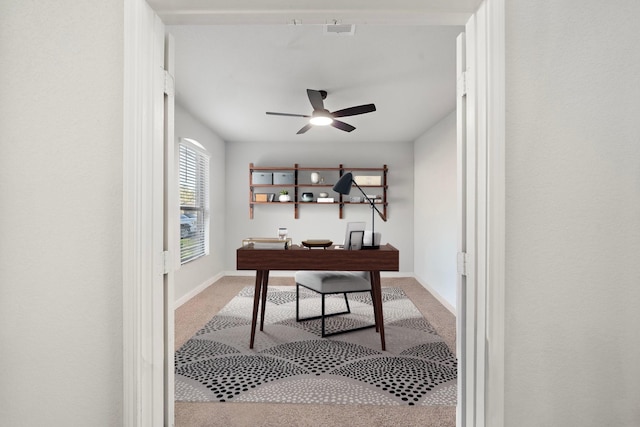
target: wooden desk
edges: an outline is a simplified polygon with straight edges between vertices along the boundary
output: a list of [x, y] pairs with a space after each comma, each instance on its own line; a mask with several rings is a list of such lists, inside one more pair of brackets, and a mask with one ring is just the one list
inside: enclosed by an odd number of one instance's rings
[[309, 249], [294, 245], [290, 249], [266, 250], [242, 247], [237, 250], [237, 270], [256, 270], [256, 275], [250, 343], [250, 348], [253, 348], [260, 300], [262, 300], [260, 330], [263, 330], [269, 271], [278, 270], [370, 271], [376, 329], [380, 334], [382, 350], [386, 349], [385, 342], [380, 275], [380, 271], [399, 271], [399, 251], [390, 244], [381, 245], [379, 250], [359, 250], [355, 251], [331, 248], [325, 249]]

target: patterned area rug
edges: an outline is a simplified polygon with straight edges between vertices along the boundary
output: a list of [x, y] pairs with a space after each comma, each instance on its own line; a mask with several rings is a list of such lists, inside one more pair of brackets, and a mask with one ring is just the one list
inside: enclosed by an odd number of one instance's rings
[[[321, 338], [320, 319], [296, 322], [295, 286], [269, 286], [264, 332], [257, 330], [254, 349], [248, 349], [253, 299], [253, 287], [246, 287], [175, 353], [175, 374], [176, 400], [192, 402], [245, 402], [396, 405], [456, 405], [456, 359], [440, 337], [400, 288], [382, 287], [387, 351], [381, 351], [379, 334], [372, 328]], [[348, 295], [352, 313], [326, 318], [326, 333], [373, 324], [373, 309], [369, 293], [353, 293]], [[300, 287], [300, 317], [320, 315], [321, 300], [318, 294]], [[326, 296], [326, 313], [345, 311], [343, 295]]]

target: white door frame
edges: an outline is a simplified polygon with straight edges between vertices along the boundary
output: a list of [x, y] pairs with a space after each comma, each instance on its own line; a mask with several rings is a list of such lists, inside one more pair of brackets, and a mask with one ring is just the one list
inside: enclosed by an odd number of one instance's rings
[[505, 57], [506, 59], [505, 32], [505, 0], [486, 0], [487, 68], [486, 78], [487, 94], [486, 116], [487, 126], [487, 166], [486, 171], [487, 199], [486, 228], [487, 244], [485, 249], [487, 294], [486, 299], [486, 321], [484, 334], [487, 345], [485, 355], [486, 360], [484, 416], [486, 426], [504, 427], [505, 406], [504, 397], [505, 327], [505, 298], [506, 236], [505, 232], [506, 210], [506, 176], [505, 172], [506, 120]]
[[165, 425], [173, 426], [175, 422], [175, 364], [174, 360], [175, 348], [175, 271], [179, 269], [181, 264], [179, 247], [180, 247], [179, 198], [178, 165], [179, 161], [174, 129], [175, 119], [175, 47], [173, 35], [164, 33], [164, 112], [163, 116], [164, 158], [164, 248], [165, 254], [164, 265], [165, 269], [164, 282], [164, 375], [164, 413]]
[[124, 26], [123, 165], [123, 426], [160, 426], [164, 424], [165, 414], [164, 393], [165, 389], [164, 290], [165, 282], [164, 229], [164, 92], [164, 24], [144, 0], [124, 1]]
[[465, 122], [464, 132], [458, 134], [458, 165], [464, 165], [465, 171], [459, 171], [459, 194], [465, 198], [458, 217], [460, 232], [464, 234], [459, 239], [459, 263], [463, 264], [464, 275], [458, 278], [458, 309], [463, 311], [458, 317], [458, 349], [461, 353], [460, 361], [459, 398], [457, 427], [504, 427], [504, 310], [505, 250], [505, 87], [504, 0], [485, 0], [466, 25], [464, 37], [458, 40], [459, 45], [464, 40], [465, 56], [459, 58], [458, 74], [464, 72], [465, 99], [458, 101], [458, 120]]
[[[158, 228], [158, 219], [150, 220], [156, 212], [158, 184], [154, 179], [158, 166], [153, 143], [153, 88], [149, 76], [155, 75], [153, 63], [153, 33], [161, 22], [144, 0], [124, 1], [124, 47], [123, 224], [123, 426], [147, 426], [172, 425], [174, 420], [157, 422], [165, 417], [163, 403], [164, 389], [163, 377], [164, 347], [153, 338], [163, 333], [163, 325], [155, 323], [158, 289], [162, 289], [163, 253], [158, 248], [158, 241], [162, 242], [162, 227]], [[472, 329], [476, 348], [473, 366], [475, 370], [474, 387], [466, 394], [474, 406], [474, 416], [465, 420], [464, 427], [479, 426], [500, 427], [504, 425], [504, 300], [505, 258], [504, 224], [505, 218], [505, 90], [504, 83], [505, 31], [504, 0], [485, 0], [476, 14], [476, 34], [485, 40], [484, 50], [475, 56], [478, 69], [483, 68], [483, 73], [475, 73], [474, 87], [484, 93], [484, 100], [476, 103], [478, 141], [484, 140], [484, 145], [478, 149], [477, 193], [481, 199], [475, 208], [483, 211], [472, 218], [482, 240], [468, 261], [473, 266], [482, 296], [475, 301], [474, 319], [481, 312], [481, 319]], [[478, 18], [484, 23], [479, 31]]]
[[466, 225], [467, 211], [467, 128], [467, 102], [466, 81], [467, 77], [466, 54], [467, 37], [465, 33], [460, 33], [456, 40], [456, 77], [457, 81], [456, 96], [456, 132], [457, 138], [456, 157], [456, 177], [457, 193], [456, 197], [457, 213], [456, 219], [457, 225], [457, 258], [456, 323], [456, 351], [458, 363], [457, 399], [456, 426], [460, 427], [465, 425], [468, 418], [467, 389], [469, 377], [474, 378], [468, 373], [467, 362], [468, 358], [473, 360], [473, 355], [469, 354], [466, 348], [467, 341], [466, 322], [469, 315], [467, 308], [467, 283], [473, 283], [473, 279], [467, 271], [467, 229]]

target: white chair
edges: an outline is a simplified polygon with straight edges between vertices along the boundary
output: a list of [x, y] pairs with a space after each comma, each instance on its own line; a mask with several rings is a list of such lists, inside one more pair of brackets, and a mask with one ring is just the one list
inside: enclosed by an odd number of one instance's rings
[[[295, 273], [296, 291], [296, 321], [303, 321], [321, 318], [321, 329], [323, 337], [344, 333], [376, 326], [375, 324], [344, 330], [328, 333], [325, 330], [325, 319], [328, 317], [351, 313], [347, 294], [358, 292], [371, 292], [370, 276], [369, 272], [326, 271], [299, 271]], [[299, 299], [299, 289], [300, 285], [321, 295], [321, 315], [302, 318], [300, 316]], [[325, 309], [325, 296], [332, 294], [340, 294], [344, 294], [346, 310], [336, 313], [326, 314]]]

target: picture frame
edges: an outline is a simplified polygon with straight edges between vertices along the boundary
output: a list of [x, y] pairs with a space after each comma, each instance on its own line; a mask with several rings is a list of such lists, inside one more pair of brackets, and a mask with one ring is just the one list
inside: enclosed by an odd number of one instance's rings
[[347, 225], [345, 234], [344, 247], [345, 250], [360, 250], [363, 245], [366, 222], [348, 222]]

